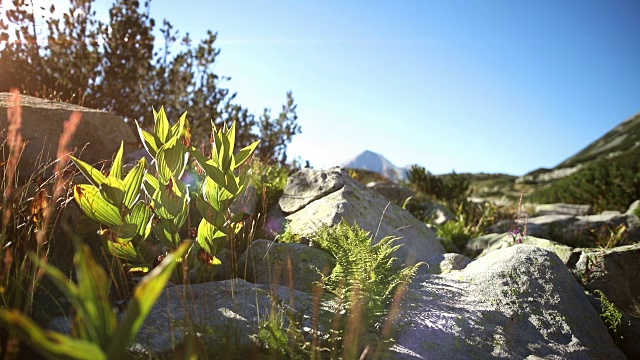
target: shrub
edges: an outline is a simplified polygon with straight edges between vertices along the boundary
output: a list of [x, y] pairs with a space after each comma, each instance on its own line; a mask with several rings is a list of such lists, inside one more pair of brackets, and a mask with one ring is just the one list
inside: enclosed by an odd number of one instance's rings
[[417, 191], [431, 198], [432, 200], [445, 202], [454, 211], [462, 202], [466, 201], [468, 194], [470, 183], [468, 176], [458, 174], [454, 172], [441, 176], [436, 176], [425, 170], [424, 168], [414, 164], [407, 173], [408, 180], [411, 186]]
[[443, 224], [436, 227], [436, 235], [444, 240], [445, 249], [449, 252], [463, 252], [468, 240], [484, 235], [486, 228], [495, 223], [498, 215], [498, 208], [492, 203], [488, 203], [481, 205], [465, 201], [459, 205], [456, 214], [457, 220], [450, 220]]
[[573, 174], [558, 180], [534, 192], [530, 197], [532, 201], [540, 203], [552, 203], [559, 202], [577, 204], [591, 204], [596, 212], [607, 210], [616, 210], [624, 213], [631, 203], [640, 198], [640, 168], [636, 161], [628, 162], [624, 159], [601, 160], [587, 165]]

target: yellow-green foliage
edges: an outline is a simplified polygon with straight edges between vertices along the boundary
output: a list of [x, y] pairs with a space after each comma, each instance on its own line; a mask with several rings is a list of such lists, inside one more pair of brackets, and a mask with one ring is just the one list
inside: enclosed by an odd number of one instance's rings
[[601, 306], [602, 312], [601, 316], [604, 322], [613, 334], [614, 340], [618, 340], [619, 335], [618, 334], [619, 329], [622, 322], [622, 314], [616, 306], [607, 298], [603, 292], [599, 290], [595, 290], [594, 293], [599, 296], [602, 304]]
[[28, 317], [17, 310], [0, 309], [0, 323], [4, 328], [16, 330], [19, 336], [47, 358], [56, 359], [121, 359], [125, 357], [127, 347], [132, 340], [164, 288], [178, 262], [189, 247], [190, 243], [183, 243], [174, 254], [168, 255], [154, 270], [144, 277], [136, 288], [123, 317], [117, 317], [110, 302], [107, 284], [107, 274], [94, 260], [90, 250], [86, 245], [82, 245], [80, 239], [73, 237], [77, 249], [74, 260], [77, 283], [71, 282], [62, 272], [40, 260], [33, 253], [31, 259], [37, 263], [60, 289], [73, 305], [75, 310], [72, 333], [70, 337], [56, 332], [44, 330]]
[[402, 267], [398, 264], [398, 259], [393, 256], [393, 252], [402, 245], [392, 245], [399, 238], [391, 237], [385, 237], [376, 244], [372, 245], [372, 238], [368, 232], [360, 228], [357, 224], [352, 226], [343, 219], [339, 224], [333, 227], [323, 226], [312, 236], [313, 240], [323, 249], [329, 252], [337, 259], [337, 263], [331, 274], [323, 278], [323, 284], [327, 290], [338, 296], [346, 304], [348, 308], [358, 302], [365, 304], [365, 313], [373, 315], [375, 321], [386, 313], [387, 308], [390, 304], [397, 287], [402, 284], [408, 284], [416, 273], [422, 262], [412, 266]]

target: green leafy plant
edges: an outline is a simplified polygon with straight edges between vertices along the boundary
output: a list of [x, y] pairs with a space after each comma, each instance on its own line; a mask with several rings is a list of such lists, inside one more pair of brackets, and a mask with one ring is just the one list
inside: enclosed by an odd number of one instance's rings
[[627, 228], [625, 224], [621, 224], [614, 228], [611, 226], [606, 226], [606, 232], [604, 231], [590, 230], [590, 234], [594, 239], [596, 247], [608, 249], [627, 244], [631, 241], [627, 233]]
[[197, 235], [198, 244], [210, 255], [215, 257], [225, 246], [227, 238], [239, 231], [245, 214], [241, 212], [232, 215], [229, 209], [232, 203], [241, 196], [249, 183], [248, 166], [241, 166], [248, 161], [258, 145], [259, 141], [253, 143], [234, 154], [236, 128], [234, 123], [230, 128], [225, 125], [222, 129], [214, 129], [214, 146], [210, 159], [206, 158], [203, 154], [194, 149], [193, 154], [206, 175], [202, 188], [202, 196], [196, 196], [196, 205], [203, 218], [198, 226]]
[[301, 327], [300, 322], [292, 312], [287, 310], [282, 304], [280, 299], [273, 299], [272, 307], [268, 315], [259, 321], [259, 327], [257, 337], [262, 347], [267, 349], [269, 354], [276, 357], [282, 356], [288, 359], [308, 359], [310, 355], [309, 343], [305, 339], [304, 335], [300, 329]]
[[429, 197], [435, 201], [443, 201], [453, 210], [466, 200], [469, 190], [470, 182], [467, 176], [461, 175], [453, 171], [449, 174], [438, 176], [434, 175], [417, 165], [413, 165], [407, 173], [407, 177], [410, 185], [417, 191]]
[[[423, 263], [402, 267], [392, 255], [401, 245], [394, 245], [396, 237], [385, 237], [374, 245], [370, 234], [356, 225], [352, 226], [343, 219], [339, 224], [333, 227], [322, 226], [311, 238], [323, 249], [329, 252], [337, 259], [337, 263], [331, 274], [322, 278], [322, 285], [326, 291], [336, 297], [340, 308], [346, 311], [346, 315], [349, 320], [344, 323], [344, 339], [348, 344], [348, 352], [359, 352], [359, 344], [370, 344], [376, 328], [387, 313], [398, 287], [409, 284]], [[348, 359], [356, 353], [345, 355]]]
[[77, 283], [71, 282], [62, 272], [40, 260], [34, 253], [31, 258], [47, 274], [73, 304], [76, 314], [73, 320], [73, 327], [71, 337], [59, 333], [42, 329], [32, 320], [17, 310], [0, 309], [0, 321], [4, 327], [12, 327], [19, 330], [19, 336], [48, 358], [55, 359], [63, 358], [70, 359], [120, 359], [126, 355], [126, 348], [133, 339], [156, 300], [160, 295], [178, 262], [191, 245], [188, 241], [181, 244], [174, 253], [169, 255], [152, 271], [143, 278], [136, 288], [126, 310], [120, 320], [114, 311], [109, 300], [106, 272], [94, 260], [89, 248], [76, 237], [72, 236], [77, 249], [74, 259]]
[[100, 233], [106, 241], [106, 245], [110, 253], [116, 256], [139, 265], [147, 265], [149, 261], [145, 256], [145, 252], [141, 247], [142, 242], [149, 235], [152, 215], [152, 207], [139, 200], [142, 184], [147, 171], [146, 159], [142, 158], [127, 175], [123, 178], [123, 143], [120, 148], [114, 159], [108, 175], [103, 175], [99, 170], [79, 159], [71, 157], [73, 162], [89, 181], [91, 184], [79, 184], [74, 187], [74, 198], [81, 209], [88, 217], [99, 222], [102, 226]]
[[622, 314], [615, 304], [609, 300], [603, 292], [599, 290], [595, 290], [594, 294], [599, 296], [602, 304], [601, 307], [602, 311], [601, 316], [604, 322], [612, 333], [614, 340], [618, 341], [622, 339], [618, 332], [622, 323]]
[[[202, 257], [191, 256], [187, 258], [190, 268], [195, 268], [197, 261], [201, 260], [200, 275], [206, 273], [207, 266], [221, 264], [216, 256], [225, 246], [229, 237], [239, 230], [239, 224], [246, 214], [240, 213], [232, 214], [229, 209], [232, 203], [241, 196], [248, 184], [248, 166], [243, 166], [251, 157], [259, 142], [257, 141], [234, 154], [236, 131], [235, 123], [230, 127], [224, 126], [219, 130], [213, 127], [213, 146], [211, 158], [207, 158], [197, 149], [190, 145], [187, 117], [185, 112], [176, 124], [170, 125], [163, 107], [157, 113], [154, 109], [154, 127], [151, 133], [138, 126], [138, 133], [145, 148], [152, 158], [155, 165], [155, 176], [147, 172], [146, 160], [142, 157], [134, 168], [123, 178], [122, 169], [123, 145], [116, 155], [108, 175], [104, 175], [100, 171], [76, 158], [71, 158], [91, 184], [75, 185], [75, 199], [86, 215], [102, 224], [101, 233], [111, 254], [127, 261], [129, 266], [138, 269], [149, 269], [156, 258], [145, 239], [152, 233], [159, 243], [170, 251], [176, 249], [181, 242], [180, 232], [188, 217], [191, 198], [187, 183], [181, 180], [189, 163], [190, 155], [194, 157], [205, 175], [200, 192], [194, 192], [195, 204], [202, 218], [197, 230], [197, 245], [205, 252]], [[143, 188], [147, 198], [141, 197]]]
[[467, 240], [482, 236], [487, 226], [491, 225], [494, 221], [496, 208], [491, 204], [484, 205], [478, 217], [478, 213], [467, 210], [467, 207], [474, 207], [479, 205], [464, 202], [459, 205], [456, 214], [457, 220], [450, 220], [443, 224], [436, 227], [436, 235], [444, 240], [444, 244], [447, 251], [454, 252], [460, 252], [464, 250]]

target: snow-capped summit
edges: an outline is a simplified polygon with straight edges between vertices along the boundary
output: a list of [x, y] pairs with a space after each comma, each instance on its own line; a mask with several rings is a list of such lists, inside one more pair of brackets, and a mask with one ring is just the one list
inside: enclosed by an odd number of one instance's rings
[[406, 168], [401, 168], [396, 166], [383, 156], [371, 151], [367, 150], [352, 159], [340, 164], [342, 168], [366, 170], [379, 173], [393, 181], [400, 181], [406, 179]]

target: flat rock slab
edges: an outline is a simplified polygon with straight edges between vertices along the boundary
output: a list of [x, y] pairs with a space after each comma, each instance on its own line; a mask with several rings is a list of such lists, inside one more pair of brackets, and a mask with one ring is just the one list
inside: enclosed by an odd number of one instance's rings
[[301, 209], [313, 201], [336, 191], [344, 186], [343, 179], [343, 175], [339, 168], [334, 168], [324, 171], [318, 171], [311, 169], [303, 169], [289, 178], [283, 193], [279, 201], [279, 205], [284, 213], [293, 213]]
[[[287, 203], [292, 199], [297, 205], [299, 198], [315, 199], [293, 213], [286, 216], [289, 229], [294, 233], [302, 235], [310, 235], [323, 225], [336, 226], [343, 218], [350, 223], [354, 223], [370, 233], [375, 244], [388, 235], [401, 238], [395, 242], [402, 245], [395, 253], [400, 260], [406, 263], [414, 263], [418, 261], [429, 261], [432, 257], [444, 254], [445, 250], [433, 231], [406, 211], [391, 202], [383, 196], [354, 180], [346, 172], [335, 169], [321, 171], [306, 169], [293, 175], [289, 180], [284, 196], [280, 200], [280, 205], [284, 210], [298, 207]], [[306, 194], [312, 193], [298, 184], [308, 184], [313, 188], [332, 189], [342, 184], [337, 190], [324, 191], [325, 195], [320, 197], [319, 192], [312, 196]], [[314, 179], [328, 179], [326, 185], [320, 186]], [[289, 184], [295, 184], [294, 188], [300, 189], [294, 192]]]
[[[142, 348], [151, 355], [156, 356], [166, 355], [182, 344], [188, 331], [199, 334], [199, 341], [205, 345], [208, 354], [215, 358], [221, 353], [221, 349], [239, 350], [245, 347], [255, 347], [259, 321], [268, 317], [275, 301], [281, 302], [286, 308], [303, 317], [302, 328], [313, 329], [312, 317], [316, 312], [316, 306], [312, 295], [285, 287], [253, 284], [240, 279], [222, 281], [187, 285], [180, 285], [167, 288], [155, 304], [135, 340], [136, 348]], [[320, 319], [327, 318], [330, 322], [331, 316], [324, 316], [324, 310], [319, 308]], [[319, 330], [330, 328], [326, 324], [320, 323]], [[285, 327], [288, 322], [285, 315]]]
[[396, 321], [401, 331], [395, 336], [397, 343], [392, 349], [397, 359], [485, 359], [494, 358], [529, 359], [625, 359], [624, 355], [614, 344], [603, 322], [578, 283], [559, 258], [549, 250], [527, 245], [518, 245], [495, 251], [473, 262], [462, 270], [440, 275], [423, 275], [415, 279], [404, 299], [404, 310]]

